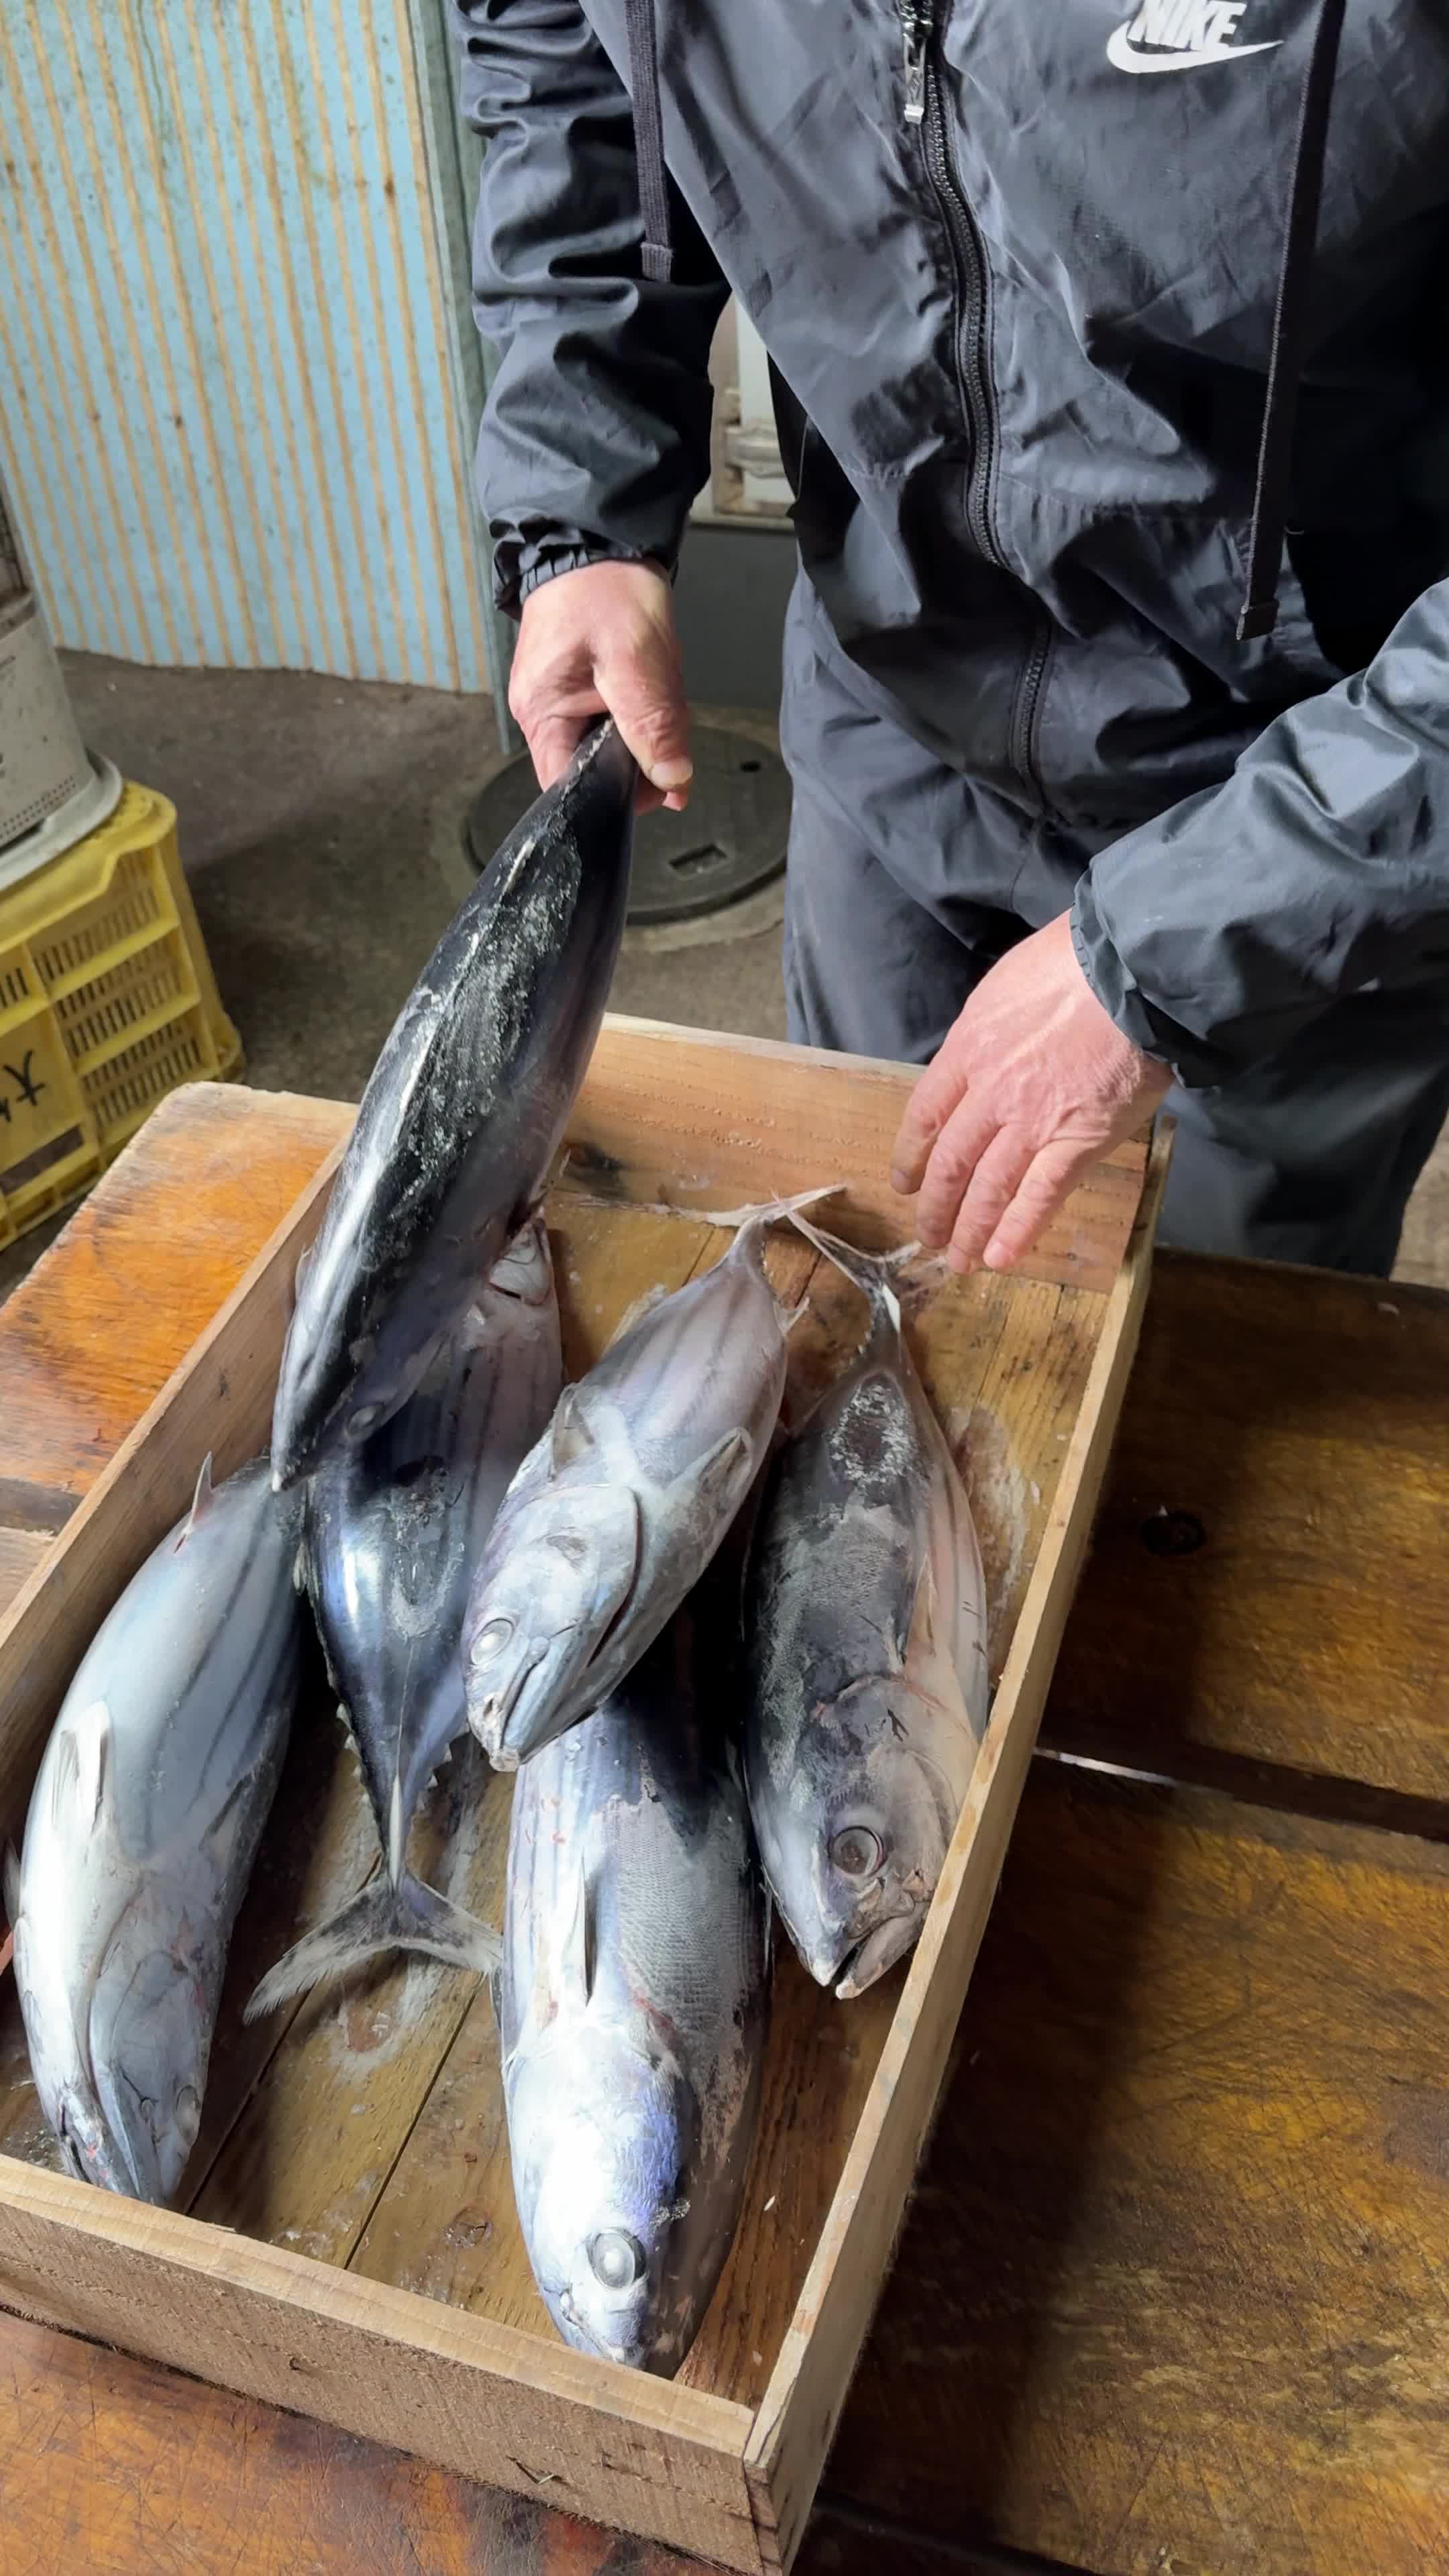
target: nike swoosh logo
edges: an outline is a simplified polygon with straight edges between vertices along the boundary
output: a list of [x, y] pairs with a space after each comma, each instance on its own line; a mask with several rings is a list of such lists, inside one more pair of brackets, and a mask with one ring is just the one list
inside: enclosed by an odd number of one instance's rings
[[1107, 42], [1107, 58], [1114, 68], [1133, 74], [1172, 72], [1219, 63], [1239, 61], [1260, 51], [1277, 49], [1282, 40], [1269, 40], [1237, 45], [1218, 44], [1178, 51], [1140, 51], [1129, 42], [1131, 20], [1111, 32]]

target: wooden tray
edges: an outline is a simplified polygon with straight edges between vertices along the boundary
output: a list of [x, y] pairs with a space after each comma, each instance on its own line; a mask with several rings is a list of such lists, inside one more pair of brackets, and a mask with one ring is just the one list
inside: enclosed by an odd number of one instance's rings
[[[743, 2570], [787, 2568], [798, 2544], [921, 2152], [1025, 1775], [1137, 1336], [1166, 1153], [1120, 1148], [1084, 1185], [1023, 1274], [956, 1283], [928, 1272], [909, 1302], [914, 1353], [972, 1487], [988, 1570], [996, 1693], [991, 1726], [929, 1919], [910, 1966], [847, 2007], [816, 1990], [787, 1951], [778, 1961], [763, 2119], [739, 2238], [694, 2351], [672, 2385], [573, 2353], [557, 2340], [533, 2289], [512, 2206], [490, 2000], [476, 1981], [425, 1962], [398, 1962], [248, 2030], [239, 2009], [257, 1973], [374, 1864], [374, 1829], [322, 1691], [303, 1710], [255, 1881], [237, 1928], [200, 2137], [176, 2212], [105, 2196], [57, 2172], [28, 2076], [12, 1980], [0, 1992], [0, 2304], [402, 2447], [448, 2467]], [[900, 1240], [901, 1210], [879, 1178], [910, 1075], [886, 1066], [613, 1019], [605, 1025], [549, 1212], [570, 1369], [585, 1366], [642, 1297], [720, 1256], [729, 1238], [680, 1212], [838, 1179], [830, 1222], [862, 1242]], [[225, 1474], [264, 1443], [295, 1266], [325, 1203], [334, 1153], [25, 1583], [0, 1626], [0, 1825], [13, 1836], [58, 1702], [91, 1632], [150, 1547], [184, 1508], [205, 1450]], [[420, 1858], [461, 1900], [498, 1919], [511, 1783], [488, 1774], [469, 1747], [441, 1782]], [[791, 1408], [856, 1347], [864, 1311], [855, 1291], [784, 1233], [769, 1256], [781, 1292], [812, 1301], [792, 1339]]]

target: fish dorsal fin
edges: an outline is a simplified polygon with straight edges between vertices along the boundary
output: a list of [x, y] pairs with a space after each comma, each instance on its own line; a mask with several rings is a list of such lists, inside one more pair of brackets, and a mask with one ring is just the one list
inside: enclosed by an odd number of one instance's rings
[[57, 1747], [57, 1763], [52, 1792], [52, 1818], [58, 1830], [92, 1830], [99, 1816], [107, 1771], [110, 1736], [109, 1711], [105, 1700], [96, 1700], [64, 1724]]
[[6, 1843], [0, 1863], [0, 1886], [3, 1890], [3, 1900], [7, 1922], [13, 1932], [19, 1920], [21, 1896], [20, 1862], [13, 1845]]
[[200, 1469], [189, 1514], [178, 1544], [183, 1544], [205, 1520], [214, 1505], [214, 1489], [212, 1475], [212, 1453], [208, 1452]]
[[587, 2009], [593, 1993], [596, 1969], [596, 1900], [593, 1879], [587, 1868], [581, 1865], [577, 1874], [574, 1908], [562, 1947], [560, 1961], [560, 1982], [563, 1999], [568, 2007], [581, 2013]]
[[576, 1385], [564, 1388], [553, 1415], [549, 1430], [551, 1473], [558, 1474], [594, 1449], [597, 1444], [583, 1412]]

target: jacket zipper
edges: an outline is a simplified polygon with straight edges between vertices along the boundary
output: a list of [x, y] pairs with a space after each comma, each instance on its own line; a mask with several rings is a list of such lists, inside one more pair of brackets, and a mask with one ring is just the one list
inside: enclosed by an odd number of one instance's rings
[[[989, 498], [996, 456], [996, 429], [987, 351], [987, 266], [979, 228], [956, 174], [937, 66], [933, 58], [936, 0], [898, 0], [903, 42], [904, 120], [908, 127], [922, 129], [926, 167], [951, 250], [957, 292], [956, 343], [958, 373], [972, 444], [966, 493], [968, 526], [983, 558], [1012, 575], [991, 523]], [[1049, 650], [1051, 626], [1044, 616], [1031, 648], [1013, 706], [1008, 755], [1013, 767], [1040, 793], [1031, 754], [1036, 708]]]

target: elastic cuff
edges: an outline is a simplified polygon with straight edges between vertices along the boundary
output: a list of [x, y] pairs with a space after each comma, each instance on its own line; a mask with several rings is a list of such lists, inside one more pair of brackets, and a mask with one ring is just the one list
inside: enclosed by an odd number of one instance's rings
[[677, 569], [658, 557], [621, 545], [563, 542], [555, 548], [529, 549], [526, 570], [506, 570], [495, 557], [494, 598], [498, 611], [516, 618], [532, 592], [561, 575], [601, 563], [616, 562], [646, 565], [672, 585]]
[[1105, 930], [1087, 875], [1080, 879], [1069, 922], [1075, 955], [1090, 989], [1117, 1026], [1141, 1052], [1168, 1066], [1179, 1083], [1192, 1090], [1219, 1086], [1230, 1069], [1225, 1059], [1147, 998]]

